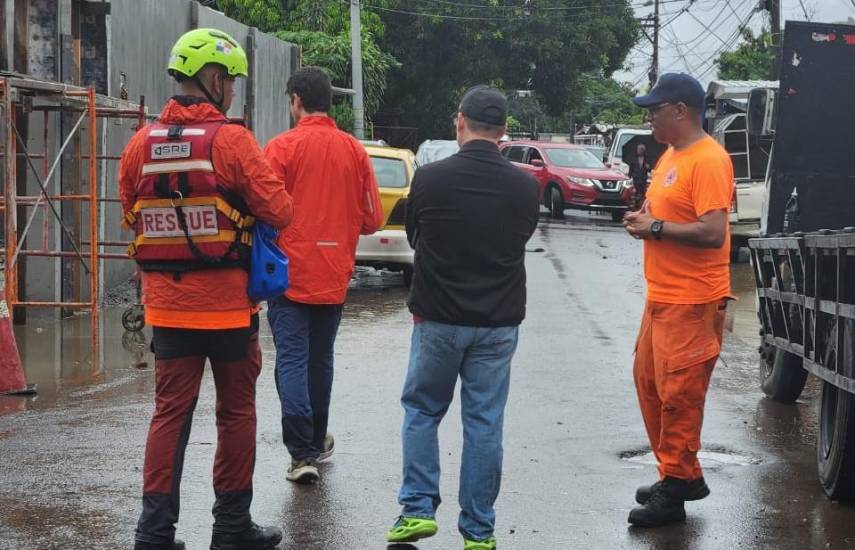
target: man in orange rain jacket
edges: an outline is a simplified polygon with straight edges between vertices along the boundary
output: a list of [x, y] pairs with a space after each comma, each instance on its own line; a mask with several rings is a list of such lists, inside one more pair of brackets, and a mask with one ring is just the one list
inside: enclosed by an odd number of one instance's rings
[[634, 375], [642, 414], [651, 445], [659, 465], [660, 480], [652, 486], [639, 488], [635, 498], [642, 506], [631, 511], [628, 522], [639, 527], [655, 527], [686, 520], [684, 502], [702, 499], [709, 494], [698, 459], [705, 399], [712, 373], [720, 352], [727, 304], [730, 294], [729, 254], [730, 246], [728, 213], [734, 189], [733, 169], [729, 154], [701, 128], [705, 94], [699, 82], [687, 74], [664, 74], [647, 96], [635, 98], [635, 104], [648, 109], [655, 139], [670, 146], [657, 165], [641, 211], [627, 214], [624, 223], [629, 234], [644, 241], [644, 269], [647, 282], [647, 300], [637, 342]]
[[286, 86], [297, 127], [274, 138], [266, 147], [265, 154], [293, 197], [296, 213], [293, 223], [281, 234], [279, 244], [290, 258], [290, 287], [285, 295], [269, 302], [268, 318], [276, 347], [276, 381], [282, 405], [283, 440], [292, 458], [286, 479], [299, 483], [312, 483], [320, 479], [316, 463], [330, 457], [335, 443], [327, 431], [333, 372], [333, 350], [348, 286], [354, 267], [355, 251], [360, 234], [372, 234], [380, 228], [384, 218], [372, 166], [366, 150], [356, 139], [338, 129], [327, 113], [331, 106], [331, 81], [321, 69], [307, 68], [293, 74]]
[[247, 295], [247, 235], [255, 218], [282, 229], [292, 218], [292, 202], [283, 184], [269, 166], [251, 132], [237, 124], [229, 124], [225, 115], [232, 101], [236, 76], [247, 76], [247, 59], [241, 47], [227, 34], [213, 29], [197, 29], [182, 36], [174, 46], [168, 72], [180, 83], [182, 93], [168, 101], [156, 122], [139, 130], [126, 147], [120, 164], [119, 189], [126, 224], [135, 230], [135, 240], [129, 252], [139, 264], [142, 274], [147, 323], [153, 326], [153, 348], [156, 359], [156, 404], [147, 442], [144, 467], [143, 507], [137, 528], [135, 550], [181, 550], [185, 545], [174, 538], [179, 512], [179, 492], [184, 456], [206, 360], [210, 360], [216, 387], [218, 440], [213, 472], [215, 496], [212, 550], [259, 550], [273, 548], [283, 538], [280, 529], [256, 526], [250, 515], [256, 442], [255, 384], [261, 368], [257, 312]]

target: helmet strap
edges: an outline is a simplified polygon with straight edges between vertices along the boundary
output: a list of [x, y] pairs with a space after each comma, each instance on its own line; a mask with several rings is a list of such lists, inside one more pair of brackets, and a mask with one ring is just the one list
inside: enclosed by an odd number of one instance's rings
[[212, 103], [219, 111], [223, 112], [224, 92], [222, 93], [219, 101], [215, 100], [212, 95], [207, 88], [202, 82], [197, 73], [192, 76], [193, 81], [206, 97], [210, 103]]

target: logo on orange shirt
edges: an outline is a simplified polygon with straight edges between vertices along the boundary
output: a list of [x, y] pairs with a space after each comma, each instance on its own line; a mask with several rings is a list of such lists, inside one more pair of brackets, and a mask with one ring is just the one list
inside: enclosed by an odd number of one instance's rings
[[663, 182], [663, 186], [666, 188], [670, 187], [676, 183], [678, 176], [678, 172], [676, 166], [667, 173]]

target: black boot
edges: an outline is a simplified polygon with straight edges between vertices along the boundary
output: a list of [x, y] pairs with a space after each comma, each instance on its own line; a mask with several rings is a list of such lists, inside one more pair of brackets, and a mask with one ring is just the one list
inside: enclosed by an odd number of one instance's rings
[[138, 541], [135, 542], [134, 550], [185, 550], [185, 544], [182, 540], [175, 539], [173, 542], [160, 544], [156, 543], [150, 543]]
[[213, 533], [210, 550], [269, 550], [274, 548], [281, 542], [283, 535], [281, 530], [276, 527], [262, 527], [254, 523], [251, 527], [240, 533], [233, 534], [229, 533]]
[[688, 481], [666, 477], [653, 492], [650, 498], [644, 506], [633, 509], [629, 516], [629, 523], [637, 527], [658, 527], [685, 521], [686, 517], [684, 505], [686, 495], [688, 491]]
[[[685, 501], [696, 501], [701, 500], [710, 495], [710, 490], [702, 476], [701, 478], [689, 481], [685, 497]], [[661, 483], [661, 481], [652, 485], [639, 487], [636, 493], [636, 502], [642, 505], [646, 504], [650, 499], [654, 491]]]

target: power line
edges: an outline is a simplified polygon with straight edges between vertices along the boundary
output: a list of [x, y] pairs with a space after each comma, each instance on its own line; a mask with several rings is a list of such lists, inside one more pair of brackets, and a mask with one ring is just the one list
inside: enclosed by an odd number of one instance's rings
[[[640, 2], [634, 3], [613, 1], [613, 3], [596, 2], [592, 0], [590, 4], [578, 4], [571, 6], [548, 6], [542, 7], [534, 5], [530, 5], [527, 1], [521, 4], [505, 5], [500, 5], [478, 4], [459, 2], [452, 0], [418, 0], [418, 1], [461, 8], [466, 8], [492, 10], [498, 11], [507, 10], [553, 11], [567, 11], [586, 10], [594, 8], [609, 7], [622, 7], [641, 8], [650, 6], [650, 2]], [[660, 0], [660, 4], [665, 4], [685, 2], [687, 0]]]
[[[720, 13], [709, 25], [710, 29], [714, 31], [717, 31], [733, 19], [733, 14], [724, 14]], [[708, 37], [708, 33], [702, 31], [692, 39], [681, 43], [682, 48], [688, 47]], [[739, 16], [737, 15], [736, 21], [739, 22]], [[723, 19], [720, 18], [724, 15]], [[675, 45], [672, 42], [671, 45]]]
[[[757, 12], [757, 8], [752, 7], [745, 16], [741, 16], [733, 7], [730, 0], [727, 0], [727, 7], [730, 11], [719, 12], [715, 20], [709, 24], [703, 25], [705, 30], [688, 42], [681, 42], [673, 28], [669, 29], [672, 37], [665, 36], [664, 38], [667, 43], [674, 47], [677, 52], [677, 59], [682, 61], [687, 70], [698, 78], [705, 76], [714, 68], [721, 53], [731, 48], [739, 39]], [[702, 52], [686, 50], [686, 46], [700, 41], [710, 35], [709, 29], [717, 31], [733, 19], [735, 14], [736, 29], [727, 34], [725, 39], [717, 36], [722, 45], [714, 50]], [[642, 72], [631, 86], [636, 87], [648, 76]], [[689, 56], [696, 58], [705, 57], [695, 66], [687, 61]], [[719, 0], [716, 5], [721, 4]]]
[[[478, 4], [462, 4], [448, 0], [422, 0], [446, 6], [453, 6], [459, 8], [496, 10], [504, 15], [496, 16], [470, 15], [457, 15], [423, 10], [419, 8], [388, 8], [383, 6], [364, 4], [363, 9], [396, 14], [447, 20], [470, 21], [507, 21], [527, 19], [532, 15], [543, 12], [562, 12], [566, 13], [575, 12], [579, 13], [598, 8], [645, 7], [648, 3], [638, 4], [628, 4], [627, 2], [584, 4], [560, 7], [554, 6], [541, 7], [529, 5], [493, 6]], [[659, 0], [660, 3], [675, 3], [683, 2], [687, 0]], [[514, 10], [522, 13], [512, 15], [507, 13], [508, 10]]]
[[696, 0], [688, 0], [687, 4], [681, 9], [674, 13], [674, 16], [662, 24], [660, 28], [664, 28], [670, 25], [678, 19], [684, 14], [689, 12], [690, 8], [695, 4]]
[[[692, 74], [694, 71], [689, 65], [687, 58], [683, 53], [680, 48], [679, 44], [675, 44], [675, 48], [679, 56], [682, 60], [688, 74]], [[676, 41], [679, 42], [679, 41], [673, 28], [668, 28], [668, 29]]]
[[758, 8], [756, 7], [752, 8], [735, 32], [732, 40], [729, 46], [725, 48], [721, 48], [718, 53], [709, 58], [713, 61], [704, 72], [697, 76], [698, 79], [702, 78], [712, 70], [717, 65], [720, 54], [734, 46], [758, 11]]
[[726, 42], [713, 30], [705, 23], [692, 13], [689, 13], [690, 18], [691, 17], [706, 30], [714, 37], [719, 40], [722, 44], [726, 44]]

